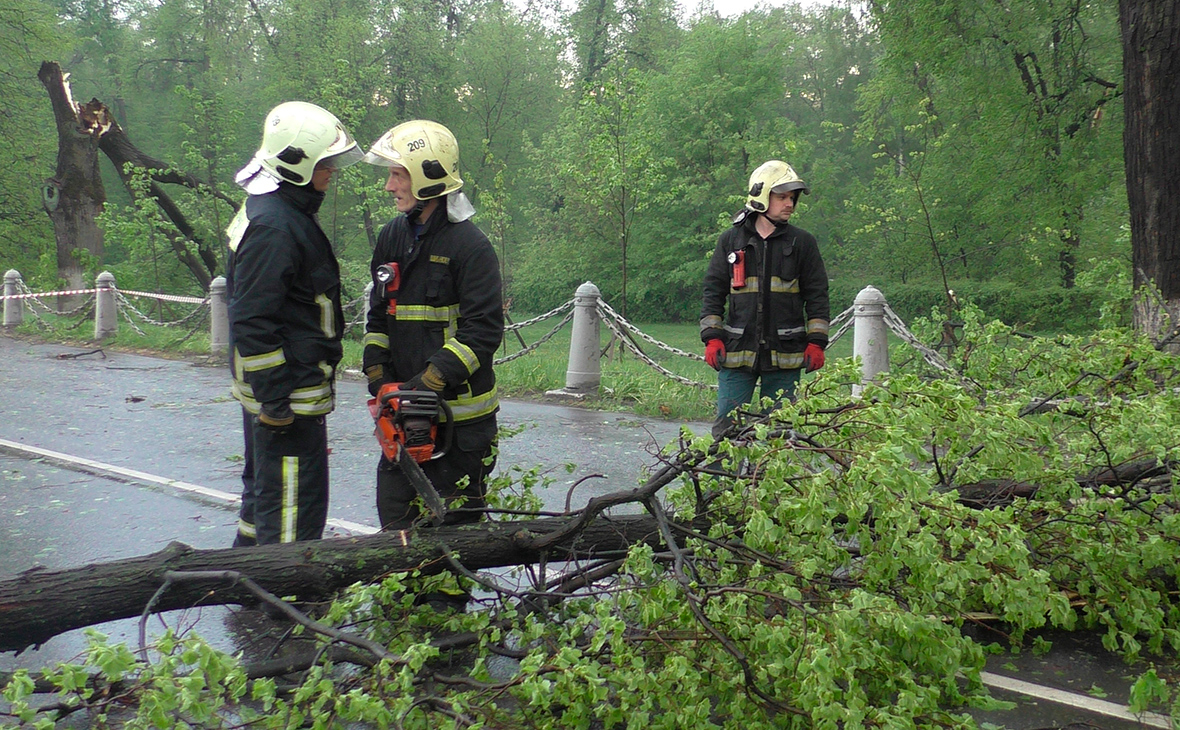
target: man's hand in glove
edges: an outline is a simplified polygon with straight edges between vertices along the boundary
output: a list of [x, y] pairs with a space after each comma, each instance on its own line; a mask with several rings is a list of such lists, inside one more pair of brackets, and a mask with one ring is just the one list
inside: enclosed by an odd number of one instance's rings
[[714, 338], [707, 341], [705, 351], [705, 359], [707, 364], [715, 370], [719, 370], [726, 357], [726, 352], [723, 340]]
[[809, 343], [805, 349], [803, 361], [806, 372], [812, 372], [822, 368], [825, 361], [825, 356], [823, 348], [817, 344], [813, 343]]
[[445, 388], [446, 384], [441, 372], [433, 363], [429, 363], [423, 371], [401, 384], [399, 390], [420, 390], [427, 389], [436, 392], [440, 392]]
[[295, 417], [288, 400], [281, 400], [268, 402], [263, 404], [257, 418], [259, 424], [271, 430], [281, 431], [293, 423]]
[[376, 397], [380, 389], [387, 382], [384, 372], [384, 368], [382, 364], [375, 364], [363, 369], [368, 381], [368, 389], [372, 397]]

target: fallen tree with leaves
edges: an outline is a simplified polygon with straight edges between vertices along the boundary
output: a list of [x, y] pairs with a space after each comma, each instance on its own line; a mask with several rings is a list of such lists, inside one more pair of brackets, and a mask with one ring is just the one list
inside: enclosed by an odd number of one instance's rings
[[[637, 502], [642, 535], [626, 551], [568, 566], [524, 565], [517, 580], [464, 565], [469, 547], [440, 574], [374, 571], [378, 578], [348, 586], [314, 621], [310, 651], [270, 667], [276, 678], [191, 636], [166, 633], [135, 651], [98, 640], [75, 669], [14, 676], [6, 691], [12, 717], [31, 724], [39, 715], [28, 702], [39, 686], [57, 688], [68, 706], [47, 712], [107, 713], [117, 694], [128, 722], [215, 727], [326, 727], [353, 723], [377, 727], [716, 727], [721, 728], [976, 727], [966, 709], [992, 706], [980, 677], [988, 645], [1019, 646], [1046, 629], [1097, 631], [1112, 652], [1157, 662], [1132, 685], [1132, 707], [1180, 715], [1166, 676], [1180, 643], [1180, 491], [1175, 470], [1180, 448], [1180, 362], [1122, 330], [1078, 338], [1019, 340], [1001, 323], [983, 321], [969, 307], [949, 378], [907, 359], [851, 400], [854, 364], [836, 361], [805, 386], [798, 400], [764, 417], [752, 416], [723, 442], [688, 438], [668, 449], [666, 479], [617, 498]], [[415, 598], [449, 581], [474, 590], [477, 600], [466, 613], [436, 610]], [[598, 523], [599, 509], [566, 517], [559, 541], [534, 543], [536, 557]], [[504, 480], [496, 484], [491, 503], [526, 512], [530, 495]], [[937, 328], [930, 324], [924, 340], [937, 341]]]

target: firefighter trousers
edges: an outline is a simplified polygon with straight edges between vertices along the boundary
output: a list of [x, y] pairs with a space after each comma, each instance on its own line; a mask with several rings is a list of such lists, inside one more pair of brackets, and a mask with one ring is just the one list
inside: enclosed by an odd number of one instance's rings
[[722, 368], [718, 374], [718, 403], [717, 414], [712, 430], [713, 438], [718, 438], [736, 422], [733, 412], [742, 406], [751, 403], [756, 383], [760, 385], [760, 399], [768, 397], [779, 402], [783, 397], [793, 400], [800, 378], [801, 369], [779, 370], [768, 371], [758, 374], [736, 369]]
[[[495, 465], [495, 442], [496, 424], [494, 418], [474, 425], [458, 427], [454, 447], [442, 456], [421, 464], [423, 471], [447, 504], [448, 512], [443, 522], [448, 525], [474, 522], [482, 519], [485, 506], [486, 480]], [[378, 516], [383, 530], [409, 529], [420, 516], [416, 491], [400, 467], [381, 455], [377, 471], [377, 500]], [[462, 505], [455, 504], [462, 497]]]
[[291, 425], [281, 429], [274, 429], [259, 424], [256, 418], [249, 418], [249, 436], [246, 440], [252, 444], [252, 483], [247, 483], [244, 475], [243, 501], [240, 515], [238, 536], [234, 545], [251, 544], [246, 537], [252, 528], [256, 545], [320, 539], [327, 520], [329, 489], [328, 457], [326, 419], [319, 417], [296, 417]]

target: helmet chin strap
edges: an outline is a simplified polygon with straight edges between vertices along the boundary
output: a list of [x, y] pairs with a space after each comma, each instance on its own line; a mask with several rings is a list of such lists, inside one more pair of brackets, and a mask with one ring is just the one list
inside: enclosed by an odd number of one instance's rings
[[417, 223], [420, 215], [426, 207], [427, 201], [417, 200], [415, 206], [407, 214], [407, 219], [412, 223]]
[[785, 227], [789, 225], [789, 220], [780, 222], [772, 219], [763, 211], [760, 215], [777, 229]]

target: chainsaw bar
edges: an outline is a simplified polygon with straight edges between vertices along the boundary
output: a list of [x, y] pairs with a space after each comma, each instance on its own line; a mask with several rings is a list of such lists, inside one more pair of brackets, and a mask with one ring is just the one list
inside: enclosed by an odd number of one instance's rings
[[434, 486], [421, 467], [403, 446], [398, 449], [398, 464], [415, 490], [422, 498], [432, 514], [431, 524], [436, 527], [442, 525], [446, 514], [445, 503]]

